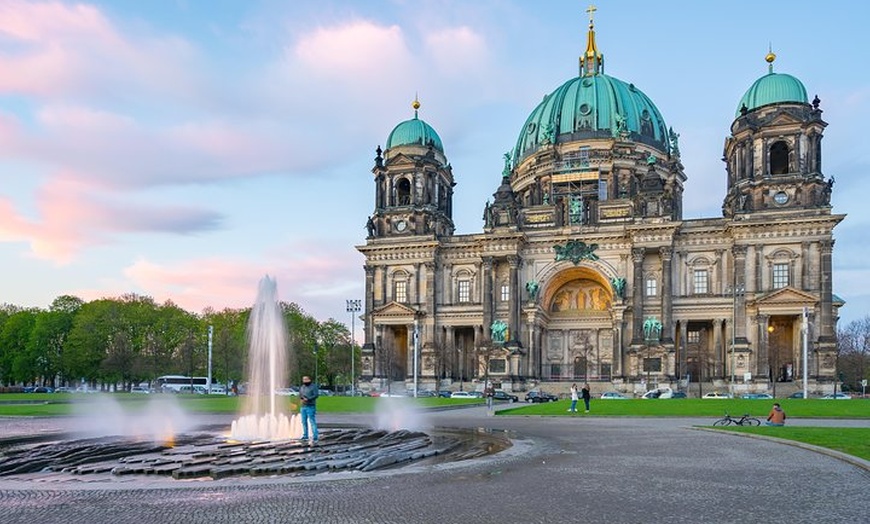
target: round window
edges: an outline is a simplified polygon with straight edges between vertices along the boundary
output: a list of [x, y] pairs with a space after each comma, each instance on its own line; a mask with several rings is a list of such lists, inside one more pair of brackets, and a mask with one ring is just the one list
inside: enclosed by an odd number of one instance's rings
[[643, 120], [649, 120], [650, 118], [650, 114], [648, 110], [644, 109], [641, 115]]
[[583, 115], [588, 115], [592, 112], [592, 108], [589, 104], [583, 103], [579, 108], [580, 113]]
[[530, 122], [527, 126], [527, 132], [528, 134], [532, 134], [534, 133], [536, 129], [536, 125], [534, 122]]
[[782, 205], [788, 202], [789, 198], [788, 194], [782, 191], [778, 191], [774, 196], [774, 200], [777, 204]]

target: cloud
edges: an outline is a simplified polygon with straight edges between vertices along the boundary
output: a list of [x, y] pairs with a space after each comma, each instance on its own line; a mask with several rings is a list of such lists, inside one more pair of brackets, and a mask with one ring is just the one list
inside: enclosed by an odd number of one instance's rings
[[441, 29], [425, 35], [427, 50], [437, 68], [444, 74], [453, 77], [470, 74], [477, 76], [484, 70], [489, 62], [489, 53], [484, 37], [468, 26], [460, 26]]
[[[225, 307], [241, 308], [248, 307], [254, 302], [259, 279], [268, 274], [277, 279], [280, 300], [302, 304], [310, 314], [322, 318], [336, 309], [336, 304], [347, 298], [348, 294], [361, 295], [361, 256], [348, 257], [346, 250], [312, 246], [309, 241], [298, 241], [285, 246], [272, 253], [260, 253], [258, 257], [216, 258], [187, 259], [176, 263], [160, 263], [145, 259], [138, 260], [122, 271], [126, 282], [116, 284], [118, 295], [134, 288], [160, 302], [170, 298], [178, 305], [190, 311], [201, 311], [209, 306], [219, 310]], [[82, 291], [82, 296], [94, 298], [94, 294], [104, 292]]]
[[192, 207], [139, 203], [116, 193], [103, 192], [72, 174], [54, 176], [38, 189], [36, 199], [36, 219], [28, 219], [18, 213], [8, 199], [0, 200], [0, 240], [28, 243], [34, 257], [51, 260], [60, 264], [68, 263], [84, 248], [109, 243], [117, 236], [129, 233], [157, 232], [179, 234], [214, 230], [220, 227], [223, 216], [218, 213]]

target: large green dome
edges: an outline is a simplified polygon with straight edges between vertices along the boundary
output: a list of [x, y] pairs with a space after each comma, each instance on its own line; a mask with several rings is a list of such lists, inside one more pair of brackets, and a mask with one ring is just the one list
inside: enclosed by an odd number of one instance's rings
[[541, 146], [550, 143], [572, 141], [587, 138], [603, 138], [625, 136], [630, 140], [646, 143], [663, 151], [668, 152], [668, 134], [665, 122], [659, 111], [649, 98], [633, 84], [628, 84], [616, 78], [600, 73], [572, 78], [563, 84], [550, 94], [532, 111], [519, 135], [513, 157], [518, 164], [525, 157], [533, 153]]
[[796, 77], [787, 74], [775, 73], [771, 71], [754, 82], [741, 99], [737, 107], [736, 116], [741, 116], [744, 106], [748, 112], [770, 104], [781, 103], [809, 103], [805, 87]]
[[408, 145], [420, 145], [425, 147], [430, 145], [434, 148], [443, 153], [443, 146], [440, 138], [433, 128], [427, 123], [416, 116], [416, 109], [414, 118], [399, 123], [392, 131], [389, 135], [386, 144], [387, 150], [397, 146]]

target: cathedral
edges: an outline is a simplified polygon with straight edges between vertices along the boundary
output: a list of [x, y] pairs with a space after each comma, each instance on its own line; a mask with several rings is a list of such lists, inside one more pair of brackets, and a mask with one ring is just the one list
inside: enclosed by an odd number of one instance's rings
[[482, 233], [454, 235], [452, 199], [456, 182], [440, 136], [418, 114], [419, 102], [414, 101], [414, 117], [395, 126], [374, 160], [374, 209], [367, 223], [368, 239], [358, 249], [365, 257], [364, 341], [360, 385], [378, 390], [398, 381], [424, 389], [479, 389], [486, 381], [515, 392], [536, 388], [559, 392], [572, 382], [589, 382], [597, 390], [616, 390], [637, 394], [657, 385], [698, 392], [715, 389], [742, 392], [788, 391], [807, 373], [811, 386], [819, 391], [833, 383], [836, 361], [836, 321], [843, 302], [832, 291], [833, 229], [846, 215], [832, 213], [831, 192], [835, 178], [822, 174], [822, 140], [825, 127], [819, 97], [810, 100], [800, 79], [774, 71], [775, 54], [767, 54], [768, 72], [752, 83], [738, 103], [724, 147], [726, 185], [720, 217], [683, 220], [683, 192], [688, 179], [681, 162], [678, 136], [653, 103], [636, 85], [607, 75], [590, 16], [586, 49], [579, 59], [579, 73], [546, 95], [523, 123], [512, 151], [506, 154], [500, 184], [482, 208]]

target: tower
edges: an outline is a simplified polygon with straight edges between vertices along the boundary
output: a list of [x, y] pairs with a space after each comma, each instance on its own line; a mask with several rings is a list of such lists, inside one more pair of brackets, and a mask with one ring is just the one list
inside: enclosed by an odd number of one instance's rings
[[414, 117], [398, 124], [388, 136], [385, 152], [378, 147], [376, 151], [375, 165], [372, 170], [375, 180], [375, 209], [367, 224], [369, 238], [386, 238], [420, 236], [440, 237], [452, 235], [454, 230], [452, 218], [452, 198], [454, 182], [451, 167], [447, 161], [440, 137], [430, 125], [418, 117], [420, 102], [415, 99], [413, 103]]

